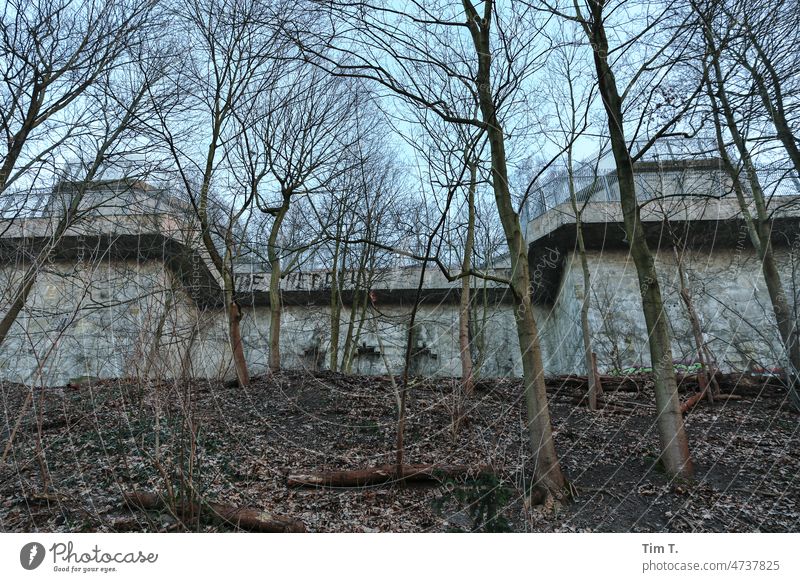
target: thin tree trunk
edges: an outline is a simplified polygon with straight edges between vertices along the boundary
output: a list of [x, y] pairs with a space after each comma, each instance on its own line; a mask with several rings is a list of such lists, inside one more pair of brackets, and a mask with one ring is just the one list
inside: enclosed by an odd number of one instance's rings
[[280, 268], [277, 261], [269, 260], [272, 266], [269, 295], [270, 299], [270, 332], [269, 355], [269, 368], [274, 371], [280, 370], [281, 365], [280, 344], [281, 322], [282, 307], [280, 289]]
[[[358, 294], [359, 304], [354, 297], [353, 307], [354, 311], [351, 318], [352, 328], [347, 331], [350, 333], [350, 349], [347, 355], [346, 367], [344, 371], [349, 374], [352, 370], [352, 366], [367, 317], [370, 295], [369, 289], [367, 285], [369, 278], [366, 266], [360, 271], [361, 275], [358, 280], [362, 281], [358, 284], [363, 287]], [[369, 261], [365, 261], [365, 265]]]
[[284, 202], [275, 215], [268, 241], [268, 258], [271, 270], [269, 295], [270, 299], [270, 323], [269, 368], [275, 372], [281, 368], [280, 344], [282, 305], [282, 300], [280, 288], [281, 272], [281, 264], [277, 246], [277, 240], [283, 220], [289, 208], [289, 197], [284, 193]]
[[596, 410], [598, 397], [600, 392], [599, 380], [596, 373], [595, 355], [592, 348], [591, 337], [591, 330], [589, 322], [591, 279], [582, 228], [582, 209], [579, 208], [575, 189], [572, 165], [572, 148], [571, 145], [568, 149], [568, 183], [571, 202], [575, 216], [576, 226], [576, 235], [578, 246], [578, 252], [582, 270], [584, 293], [580, 313], [584, 354], [584, 361], [587, 373], [588, 387], [588, 406], [590, 410]]
[[11, 328], [25, 305], [36, 280], [37, 273], [40, 266], [37, 260], [25, 273], [14, 295], [14, 299], [6, 312], [0, 321], [0, 346], [2, 346], [6, 339]]
[[[365, 248], [361, 255], [353, 284], [350, 308], [350, 313], [341, 363], [341, 370], [346, 373], [352, 372], [352, 365], [356, 350], [357, 338], [360, 335], [360, 328], [363, 323], [363, 318], [366, 312], [367, 298], [368, 293], [361, 288], [365, 285], [366, 275], [367, 254], [368, 250]], [[358, 325], [359, 329], [359, 334], [356, 333], [356, 319], [360, 310], [362, 313], [362, 318]], [[363, 310], [361, 306], [363, 302]]]
[[227, 315], [229, 326], [229, 334], [231, 345], [234, 364], [238, 382], [240, 387], [247, 387], [250, 383], [249, 373], [243, 347], [243, 341], [241, 335], [240, 324], [242, 317], [241, 308], [235, 300], [230, 299], [227, 303]]
[[[462, 283], [459, 312], [459, 341], [462, 377], [461, 381], [463, 397], [467, 399], [472, 397], [474, 388], [473, 377], [473, 366], [470, 333], [471, 277], [467, 275], [462, 278]], [[477, 185], [477, 164], [473, 162], [469, 165], [470, 181], [468, 193], [468, 224], [462, 264], [462, 273], [468, 273], [471, 268], [471, 259], [474, 243], [475, 219], [475, 192]], [[459, 417], [462, 411], [458, 411]]]
[[[772, 120], [776, 130], [776, 136], [782, 144], [792, 162], [798, 177], [800, 177], [800, 149], [789, 124], [786, 118], [782, 105], [773, 105], [763, 78], [758, 72], [756, 67], [748, 67], [754, 80], [763, 104], [767, 110]], [[780, 97], [780, 90], [776, 88], [777, 93]]]
[[[771, 244], [771, 221], [767, 211], [765, 199], [753, 162], [743, 136], [739, 130], [724, 84], [722, 72], [718, 59], [718, 54], [711, 32], [706, 29], [705, 34], [707, 43], [712, 54], [712, 67], [717, 87], [716, 94], [712, 89], [710, 81], [705, 86], [712, 105], [718, 148], [723, 164], [733, 183], [735, 193], [752, 242], [760, 259], [764, 278], [779, 332], [789, 364], [788, 389], [790, 397], [795, 407], [800, 409], [800, 396], [797, 391], [798, 374], [800, 370], [800, 342], [798, 342], [795, 318], [784, 292], [780, 274]], [[726, 149], [722, 133], [722, 125], [718, 103], [721, 107], [722, 113], [731, 136], [742, 161], [750, 185], [756, 216], [752, 215], [740, 180], [740, 176]]]
[[671, 348], [671, 339], [654, 260], [646, 239], [640, 216], [640, 210], [637, 200], [632, 161], [623, 131], [622, 101], [618, 93], [615, 79], [607, 60], [609, 51], [600, 5], [593, 5], [593, 18], [588, 30], [592, 44], [598, 79], [598, 88], [606, 110], [613, 154], [616, 165], [621, 204], [626, 235], [637, 272], [645, 321], [649, 340], [650, 354], [654, 375], [654, 386], [657, 409], [657, 422], [661, 451], [661, 460], [667, 472], [673, 476], [692, 477], [693, 469], [679, 401]]
[[686, 278], [683, 263], [682, 253], [678, 253], [677, 247], [673, 247], [679, 276], [680, 290], [680, 296], [686, 308], [695, 344], [696, 353], [701, 367], [698, 377], [701, 389], [700, 400], [704, 394], [708, 397], [709, 403], [713, 404], [715, 398], [719, 393], [719, 387], [715, 379], [715, 371], [709, 368], [709, 363], [705, 356], [706, 348], [702, 335], [702, 329], [699, 317], [693, 303], [690, 290], [686, 284]]
[[542, 357], [538, 330], [533, 311], [527, 248], [523, 235], [519, 218], [513, 206], [509, 185], [503, 130], [497, 117], [491, 83], [491, 63], [492, 53], [490, 45], [491, 3], [486, 3], [484, 17], [478, 14], [471, 2], [464, 0], [464, 6], [467, 13], [467, 25], [470, 31], [478, 60], [475, 82], [482, 118], [486, 128], [491, 154], [493, 187], [496, 204], [508, 246], [512, 273], [510, 286], [515, 308], [515, 317], [523, 370], [523, 380], [528, 416], [527, 420], [530, 440], [535, 460], [534, 478], [536, 487], [559, 500], [566, 499], [566, 480], [562, 472], [553, 440], [551, 423], [547, 400]]
[[[339, 263], [339, 257], [341, 245], [340, 240], [341, 230], [340, 225], [337, 225], [337, 239], [334, 245], [334, 252], [331, 276], [330, 320], [331, 328], [329, 364], [331, 372], [336, 372], [338, 368], [338, 360], [339, 342], [341, 323], [341, 291], [339, 287], [339, 279], [338, 275]], [[344, 257], [342, 257], [342, 264], [344, 264]]]
[[[171, 283], [170, 286], [165, 292], [165, 298], [163, 310], [159, 317], [154, 334], [153, 343], [146, 361], [143, 376], [144, 379], [149, 378], [152, 368], [161, 348], [161, 339], [164, 331], [164, 327], [170, 311], [172, 307], [173, 297], [173, 291]], [[170, 273], [165, 273], [168, 278]]]
[[[40, 115], [48, 88], [48, 83], [35, 82], [31, 90], [30, 101], [20, 128], [14, 135], [7, 138], [8, 148], [0, 169], [0, 194], [5, 190], [12, 172], [21, 154], [28, 137], [35, 127], [37, 118], [43, 121]], [[50, 118], [51, 113], [44, 116]]]
[[345, 373], [351, 373], [352, 356], [355, 348], [353, 340], [354, 336], [356, 315], [358, 311], [358, 307], [357, 302], [361, 300], [357, 289], [354, 288], [352, 292], [350, 310], [341, 363], [341, 370]]
[[591, 329], [589, 321], [590, 299], [590, 291], [591, 287], [590, 272], [580, 222], [580, 218], [576, 224], [577, 232], [579, 257], [581, 262], [584, 285], [584, 296], [582, 301], [580, 313], [584, 352], [584, 359], [587, 372], [588, 384], [588, 406], [590, 410], [596, 410], [598, 398], [601, 393], [601, 389], [596, 371], [595, 357], [592, 346], [591, 337]]

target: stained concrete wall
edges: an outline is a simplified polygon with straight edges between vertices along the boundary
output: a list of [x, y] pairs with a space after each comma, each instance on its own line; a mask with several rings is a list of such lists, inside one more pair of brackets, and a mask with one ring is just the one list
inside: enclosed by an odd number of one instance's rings
[[[224, 311], [200, 308], [178, 284], [169, 269], [157, 261], [102, 261], [85, 263], [53, 262], [41, 273], [26, 306], [0, 352], [0, 377], [5, 380], [59, 385], [81, 377], [156, 376], [233, 377]], [[760, 266], [751, 249], [726, 252], [689, 252], [684, 258], [686, 276], [703, 328], [704, 338], [719, 365], [726, 370], [782, 366], [782, 352]], [[649, 365], [650, 360], [634, 265], [625, 251], [589, 251], [591, 277], [589, 318], [593, 344], [601, 371]], [[546, 370], [548, 374], [583, 373], [580, 309], [585, 290], [578, 256], [567, 255], [561, 287], [553, 305], [536, 306]], [[353, 372], [369, 374], [402, 371], [410, 308], [387, 304], [356, 319], [362, 353], [354, 359]], [[420, 306], [416, 339], [421, 354], [415, 358], [413, 372], [427, 375], [457, 376], [460, 372], [457, 303], [443, 302]], [[330, 348], [330, 307], [323, 305], [292, 305], [285, 307], [282, 338], [283, 364], [289, 368], [327, 368]], [[478, 310], [473, 338], [483, 376], [517, 376], [522, 373], [512, 305], [500, 303]], [[675, 256], [669, 251], [657, 255], [657, 266], [673, 338], [674, 359], [692, 361], [696, 352], [686, 309], [680, 298]], [[242, 323], [245, 351], [253, 373], [266, 372], [269, 349], [269, 306], [247, 306]], [[787, 294], [794, 297], [799, 289], [797, 254], [790, 247], [777, 250]], [[7, 266], [0, 270], [0, 288], [9, 290], [18, 279], [22, 270]], [[341, 351], [351, 311], [345, 307], [341, 314]]]
[[[144, 204], [141, 214], [92, 213], [71, 227], [58, 251], [45, 263], [25, 307], [0, 350], [0, 379], [31, 383], [60, 384], [82, 377], [157, 376], [233, 377], [225, 316], [219, 300], [218, 278], [205, 253], [197, 251], [196, 232], [177, 214]], [[695, 349], [686, 310], [678, 296], [679, 284], [674, 252], [668, 244], [663, 245], [665, 217], [674, 225], [691, 225], [692, 245], [683, 258], [687, 280], [703, 326], [704, 338], [723, 370], [781, 366], [782, 352], [758, 260], [746, 239], [735, 200], [670, 198], [648, 204], [643, 213], [648, 238], [657, 252], [657, 266], [673, 338], [675, 360], [694, 360]], [[601, 370], [649, 365], [649, 353], [635, 268], [626, 251], [618, 202], [600, 202], [587, 205], [584, 218], [591, 274], [589, 323]], [[548, 374], [584, 372], [579, 308], [586, 291], [574, 247], [574, 216], [569, 203], [528, 223], [526, 232], [531, 245], [531, 278], [538, 300], [534, 308], [540, 332], [545, 369]], [[411, 309], [419, 275], [419, 269], [394, 269], [381, 274], [372, 283], [378, 305], [355, 318], [361, 349], [353, 364], [354, 373], [401, 372]], [[282, 321], [282, 364], [288, 368], [328, 367], [330, 344], [329, 272], [291, 272], [281, 283], [287, 300]], [[456, 377], [460, 372], [458, 341], [458, 281], [448, 281], [437, 269], [428, 269], [415, 334], [413, 373]], [[473, 331], [474, 357], [483, 376], [520, 376], [521, 367], [513, 307], [502, 284], [486, 282], [488, 302], [477, 301]], [[52, 234], [52, 220], [38, 215], [4, 226], [0, 244], [0, 313], [8, 306], [33, 251]], [[266, 300], [269, 274], [238, 273], [237, 286], [245, 296], [242, 332], [251, 372], [256, 374], [267, 370], [270, 314]], [[777, 251], [786, 292], [795, 305], [800, 288], [798, 257], [798, 198], [783, 197], [774, 209]], [[351, 310], [342, 308], [340, 347], [342, 351]], [[345, 282], [345, 296], [353, 287]], [[149, 204], [147, 191], [140, 198]]]
[[[93, 261], [52, 261], [39, 275], [28, 301], [0, 351], [0, 379], [53, 386], [86, 377], [154, 376], [169, 377], [183, 376], [225, 378], [233, 376], [224, 309], [198, 306], [162, 261], [105, 259], [94, 257]], [[362, 351], [353, 361], [353, 372], [378, 374], [402, 372], [411, 305], [407, 304], [371, 307], [362, 319], [360, 311], [354, 321]], [[460, 374], [457, 302], [443, 300], [419, 306], [414, 343], [420, 354], [414, 358], [412, 371], [417, 374], [450, 376]], [[285, 306], [282, 321], [282, 364], [288, 368], [328, 368], [330, 343], [330, 307], [313, 303]], [[512, 310], [507, 304], [494, 303], [475, 309], [475, 353], [482, 376], [518, 375], [521, 370]], [[242, 331], [246, 355], [253, 374], [267, 371], [270, 313], [268, 305], [245, 306]], [[9, 264], [0, 271], [0, 286], [7, 301], [24, 270]], [[341, 312], [340, 362], [351, 311], [346, 306]], [[289, 288], [312, 276], [287, 278]], [[388, 280], [397, 280], [400, 275], [394, 274]]]
[[[784, 356], [758, 258], [751, 248], [688, 251], [681, 259], [693, 304], [701, 322], [703, 337], [718, 365], [725, 370], [782, 367]], [[591, 274], [589, 319], [593, 345], [601, 371], [650, 366], [650, 358], [635, 266], [626, 251], [594, 250], [587, 253]], [[585, 291], [583, 275], [577, 252], [567, 257], [561, 288], [557, 300], [550, 310], [549, 317], [553, 324], [548, 333], [548, 349], [555, 357], [551, 358], [548, 373], [571, 373], [584, 371], [580, 309]], [[696, 348], [686, 306], [680, 298], [680, 283], [676, 258], [670, 248], [656, 254], [656, 266], [673, 339], [672, 350], [675, 361], [692, 362], [696, 357]], [[776, 252], [786, 293], [796, 305], [798, 299], [800, 262], [797, 249], [780, 247]]]
[[[40, 275], [27, 304], [0, 352], [0, 378], [27, 383], [60, 384], [83, 377], [154, 376], [233, 377], [224, 310], [199, 307], [164, 264], [158, 261], [100, 260], [93, 262], [51, 262]], [[749, 247], [713, 252], [694, 250], [684, 257], [686, 277], [703, 326], [704, 338], [722, 369], [781, 366], [782, 353], [758, 259]], [[590, 318], [593, 342], [601, 370], [649, 365], [649, 354], [634, 265], [625, 251], [597, 250], [588, 252], [592, 280]], [[565, 259], [562, 282], [555, 303], [536, 307], [547, 374], [583, 372], [580, 307], [585, 290], [578, 256], [569, 253]], [[358, 343], [365, 348], [354, 360], [353, 372], [373, 374], [402, 371], [410, 306], [387, 305], [368, 310], [365, 318], [354, 322], [362, 329]], [[420, 305], [415, 347], [421, 350], [411, 370], [419, 374], [453, 376], [460, 374], [457, 302], [445, 301]], [[330, 308], [325, 305], [286, 305], [283, 320], [282, 347], [283, 365], [289, 368], [327, 368], [330, 348]], [[522, 373], [512, 305], [499, 303], [477, 311], [474, 344], [482, 376], [517, 376]], [[657, 254], [657, 265], [673, 337], [673, 354], [676, 360], [693, 360], [695, 350], [686, 310], [680, 299], [676, 260], [671, 250]], [[269, 351], [269, 306], [247, 306], [241, 327], [248, 361], [254, 374], [266, 371]], [[799, 289], [797, 252], [790, 247], [777, 250], [788, 295]], [[0, 268], [0, 289], [10, 290], [22, 272], [18, 267]], [[351, 312], [346, 307], [341, 314], [341, 351]]]

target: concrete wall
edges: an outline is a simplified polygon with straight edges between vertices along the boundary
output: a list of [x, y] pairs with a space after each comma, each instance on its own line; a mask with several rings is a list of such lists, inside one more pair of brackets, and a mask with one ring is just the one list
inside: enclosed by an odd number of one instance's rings
[[[0, 351], [0, 379], [31, 383], [60, 384], [83, 377], [156, 376], [233, 377], [225, 314], [219, 306], [216, 276], [205, 254], [192, 251], [193, 232], [170, 214], [100, 215], [87, 217], [69, 230], [70, 239], [94, 241], [60, 253], [42, 269], [25, 307]], [[732, 200], [684, 199], [672, 198], [646, 206], [643, 218], [652, 228], [653, 249], [660, 247], [665, 216], [675, 224], [693, 224], [696, 245], [684, 255], [686, 278], [703, 325], [704, 338], [723, 370], [782, 366], [782, 352], [759, 263], [737, 221], [738, 207]], [[624, 249], [618, 202], [595, 202], [586, 207], [584, 218], [592, 278], [590, 320], [593, 342], [601, 371], [650, 365], [635, 267]], [[541, 241], [539, 255], [532, 255], [531, 278], [544, 280], [553, 293], [535, 306], [541, 337], [546, 374], [584, 372], [579, 309], [586, 290], [569, 229], [575, 223], [568, 204], [527, 224], [532, 249]], [[419, 269], [395, 269], [371, 281], [379, 304], [355, 320], [362, 349], [353, 364], [353, 372], [382, 374], [402, 371], [410, 309], [419, 276]], [[291, 273], [281, 283], [289, 296], [283, 317], [282, 364], [288, 368], [328, 367], [330, 343], [329, 275], [323, 272]], [[424, 301], [419, 310], [413, 373], [450, 376], [459, 375], [457, 293], [461, 283], [448, 281], [437, 269], [427, 270]], [[487, 282], [492, 298], [474, 312], [474, 356], [484, 377], [522, 374], [513, 308], [500, 285]], [[10, 302], [37, 239], [45, 240], [52, 232], [52, 220], [37, 217], [13, 222], [0, 238], [4, 261], [0, 269], [0, 314]], [[253, 375], [266, 371], [269, 339], [268, 273], [238, 273], [237, 287], [252, 299], [241, 324], [246, 352]], [[674, 251], [665, 244], [656, 259], [673, 337], [674, 359], [694, 360], [695, 350], [686, 310], [678, 295], [679, 284]], [[784, 197], [774, 213], [784, 245], [776, 247], [787, 295], [796, 306], [799, 284], [797, 209], [800, 199]], [[346, 306], [341, 312], [341, 351], [351, 313]], [[152, 239], [149, 248], [134, 243], [145, 234]]]
[[[59, 384], [82, 377], [155, 376], [233, 377], [224, 311], [199, 308], [164, 264], [156, 260], [142, 261], [94, 258], [90, 260], [50, 262], [40, 275], [26, 306], [0, 352], [0, 379], [30, 383]], [[782, 354], [759, 264], [751, 248], [742, 248], [687, 251], [684, 260], [686, 278], [703, 325], [704, 336], [719, 365], [726, 369], [781, 366]], [[590, 320], [594, 345], [601, 371], [649, 365], [649, 355], [634, 265], [624, 251], [597, 250], [588, 252], [592, 278]], [[567, 254], [558, 295], [554, 304], [536, 307], [547, 374], [583, 372], [580, 306], [585, 290], [578, 256]], [[353, 372], [375, 374], [402, 371], [410, 306], [380, 305], [354, 322], [362, 328], [358, 343], [365, 348], [354, 360]], [[460, 373], [457, 302], [443, 301], [420, 306], [415, 346], [420, 352], [411, 369], [417, 374], [455, 376]], [[282, 352], [284, 366], [291, 368], [327, 368], [330, 348], [330, 310], [327, 305], [286, 305], [283, 321]], [[501, 303], [479, 308], [475, 314], [474, 353], [483, 376], [516, 376], [522, 374], [512, 305]], [[675, 255], [668, 249], [657, 254], [657, 265], [674, 340], [674, 359], [694, 360], [695, 350], [686, 310], [680, 299]], [[252, 374], [266, 371], [269, 348], [269, 306], [247, 306], [241, 327]], [[786, 247], [777, 250], [788, 295], [795, 297], [797, 253]], [[6, 299], [22, 272], [19, 268], [8, 265], [0, 270], [0, 286]], [[346, 307], [341, 314], [341, 351], [351, 313]]]
[[[751, 248], [687, 251], [682, 260], [693, 303], [701, 321], [703, 336], [718, 364], [725, 370], [742, 370], [759, 367], [770, 368], [782, 366], [783, 356], [779, 337], [759, 262]], [[625, 251], [596, 250], [588, 252], [591, 275], [591, 304], [589, 316], [593, 345], [601, 372], [621, 368], [650, 366], [650, 358], [635, 266]], [[558, 297], [549, 314], [553, 322], [549, 332], [548, 346], [553, 356], [548, 369], [549, 373], [567, 373], [584, 370], [582, 355], [582, 334], [580, 326], [580, 308], [585, 290], [579, 259], [576, 253], [568, 256]], [[694, 361], [696, 350], [687, 310], [679, 295], [680, 285], [676, 258], [670, 248], [657, 253], [656, 262], [663, 297], [673, 337], [673, 356], [675, 360]], [[797, 302], [797, 270], [799, 266], [797, 252], [789, 248], [776, 249], [785, 290], [791, 301]]]
[[[159, 260], [136, 261], [93, 257], [89, 261], [51, 261], [39, 276], [27, 303], [0, 351], [0, 379], [29, 383], [56, 385], [87, 377], [155, 376], [168, 377], [185, 376], [224, 378], [233, 376], [224, 310], [217, 308], [202, 309], [191, 299], [173, 273]], [[355, 329], [361, 328], [357, 343], [365, 348], [353, 361], [353, 372], [379, 374], [402, 371], [411, 305], [382, 305], [354, 318]], [[443, 301], [421, 304], [417, 318], [415, 346], [421, 354], [414, 358], [413, 373], [450, 376], [460, 374], [457, 302]], [[282, 362], [288, 368], [328, 368], [330, 344], [330, 308], [325, 305], [286, 305], [282, 319]], [[476, 308], [475, 355], [480, 363], [480, 373], [487, 376], [518, 375], [521, 371], [513, 314], [509, 305], [493, 304]], [[269, 305], [246, 306], [241, 329], [252, 374], [266, 372], [269, 349]], [[8, 265], [0, 270], [0, 286], [7, 301], [23, 272], [20, 267]], [[341, 310], [340, 362], [351, 313], [348, 308]], [[286, 283], [291, 287], [309, 278], [292, 277]]]

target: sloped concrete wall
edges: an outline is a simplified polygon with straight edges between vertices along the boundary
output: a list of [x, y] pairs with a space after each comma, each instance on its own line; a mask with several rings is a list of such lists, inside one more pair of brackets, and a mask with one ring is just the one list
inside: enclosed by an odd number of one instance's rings
[[[784, 356], [758, 258], [751, 248], [741, 248], [687, 251], [682, 259], [688, 287], [701, 322], [703, 337], [720, 367], [726, 370], [782, 367]], [[612, 371], [621, 368], [650, 366], [649, 349], [636, 272], [632, 259], [624, 251], [604, 250], [588, 252], [591, 277], [589, 317], [593, 344], [601, 371]], [[550, 313], [554, 324], [548, 332], [548, 344], [552, 355], [548, 368], [549, 373], [571, 373], [584, 371], [580, 322], [580, 306], [585, 290], [578, 254], [571, 254], [567, 260], [559, 295]], [[673, 337], [672, 351], [675, 360], [689, 362], [696, 359], [695, 344], [687, 310], [680, 298], [680, 284], [676, 258], [670, 248], [657, 253], [656, 263], [666, 310]], [[790, 247], [776, 249], [785, 290], [791, 303], [797, 304], [800, 288], [798, 251]]]

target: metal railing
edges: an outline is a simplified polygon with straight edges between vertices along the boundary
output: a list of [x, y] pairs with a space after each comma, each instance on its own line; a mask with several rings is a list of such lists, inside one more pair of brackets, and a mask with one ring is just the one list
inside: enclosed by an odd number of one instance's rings
[[[640, 202], [666, 197], [712, 196], [718, 198], [733, 195], [733, 182], [718, 159], [660, 162], [644, 162], [634, 166], [634, 176], [637, 198]], [[612, 170], [596, 174], [579, 173], [572, 176], [577, 201], [579, 206], [587, 202], [612, 202], [621, 200], [617, 172]], [[537, 218], [560, 205], [570, 201], [570, 183], [567, 175], [553, 177], [539, 188], [533, 190], [526, 202], [525, 212], [527, 221]], [[800, 181], [794, 172], [769, 168], [758, 170], [759, 181], [766, 196], [800, 196]], [[741, 179], [745, 190], [749, 190], [747, 179]]]
[[11, 221], [23, 219], [52, 218], [63, 216], [72, 203], [74, 195], [82, 196], [76, 212], [82, 216], [115, 216], [141, 214], [161, 214], [178, 215], [187, 212], [187, 205], [174, 196], [167, 189], [150, 187], [143, 183], [129, 180], [111, 180], [85, 184], [78, 182], [60, 182], [54, 187], [7, 191], [0, 193], [0, 221]]

